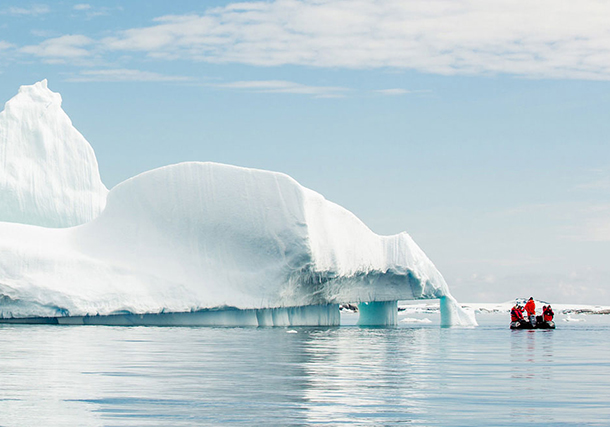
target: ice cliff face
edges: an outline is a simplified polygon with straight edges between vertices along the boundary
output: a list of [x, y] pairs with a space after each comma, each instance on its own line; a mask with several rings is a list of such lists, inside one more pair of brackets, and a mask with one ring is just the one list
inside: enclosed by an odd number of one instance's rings
[[[236, 321], [251, 324], [333, 323], [338, 319], [338, 309], [277, 311], [283, 307], [332, 307], [339, 303], [382, 302], [382, 308], [395, 317], [396, 305], [384, 303], [401, 299], [441, 298], [445, 324], [470, 323], [470, 319], [457, 307], [441, 274], [406, 232], [393, 236], [377, 236], [350, 212], [306, 188], [284, 174], [211, 163], [183, 163], [145, 172], [118, 185], [108, 194], [106, 208], [98, 215], [106, 189], [100, 184], [92, 149], [71, 125], [59, 106], [59, 96], [47, 90], [44, 82], [25, 89], [9, 103], [2, 119], [7, 129], [20, 129], [20, 150], [4, 150], [3, 162], [13, 168], [3, 177], [0, 199], [12, 202], [2, 208], [0, 220], [0, 318], [52, 317], [194, 312], [225, 307], [242, 309]], [[51, 195], [39, 194], [38, 183], [43, 178], [50, 180]], [[44, 115], [49, 107], [54, 109], [55, 125]], [[85, 224], [65, 229], [49, 228], [81, 222]], [[72, 200], [77, 210], [69, 212], [67, 200]], [[20, 172], [18, 165], [29, 164], [27, 172]], [[42, 228], [8, 221], [46, 225]], [[34, 184], [23, 185], [22, 179], [30, 179]], [[370, 306], [369, 313], [379, 311], [379, 307]], [[150, 322], [164, 322], [159, 316]], [[252, 323], [243, 317], [258, 318]], [[36, 159], [36, 146], [42, 150]]]
[[46, 88], [48, 83], [44, 80], [30, 86], [22, 86], [17, 95], [5, 104], [5, 109], [0, 114], [0, 221], [38, 225], [48, 227], [67, 227], [85, 223], [96, 217], [104, 208], [108, 191], [100, 179], [97, 161], [92, 148], [82, 135], [73, 127], [71, 121], [61, 107], [62, 97]]

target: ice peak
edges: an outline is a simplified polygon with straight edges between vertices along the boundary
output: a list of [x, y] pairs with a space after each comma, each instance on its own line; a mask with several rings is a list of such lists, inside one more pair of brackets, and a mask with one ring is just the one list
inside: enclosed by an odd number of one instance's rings
[[10, 108], [14, 104], [22, 104], [26, 106], [32, 107], [37, 104], [42, 104], [46, 108], [53, 104], [60, 108], [62, 102], [62, 98], [60, 94], [52, 91], [48, 88], [47, 78], [40, 81], [32, 85], [24, 85], [19, 88], [18, 95], [7, 102], [6, 108]]
[[19, 91], [24, 91], [29, 89], [27, 88], [32, 88], [48, 90], [48, 80], [46, 79], [40, 80], [42, 81], [37, 82], [32, 85], [21, 85]]
[[31, 85], [21, 86], [17, 95], [5, 103], [5, 111], [0, 112], [0, 221], [15, 222], [52, 227], [65, 227], [81, 224], [95, 218], [105, 205], [107, 190], [100, 180], [97, 161], [92, 148], [82, 135], [73, 127], [70, 119], [61, 107], [62, 99], [60, 94], [50, 91], [46, 79]]

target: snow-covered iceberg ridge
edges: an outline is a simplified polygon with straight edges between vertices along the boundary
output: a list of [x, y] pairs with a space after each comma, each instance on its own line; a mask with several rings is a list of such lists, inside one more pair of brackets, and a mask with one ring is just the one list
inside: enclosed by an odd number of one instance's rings
[[36, 321], [93, 324], [291, 325], [335, 325], [339, 323], [339, 303], [362, 303], [363, 324], [396, 325], [396, 300], [440, 298], [443, 325], [474, 324], [474, 319], [456, 304], [441, 274], [407, 233], [379, 237], [350, 212], [302, 186], [285, 174], [212, 163], [189, 162], [164, 167], [141, 174], [118, 185], [109, 192], [105, 208], [98, 217], [80, 226], [58, 229], [0, 221], [0, 317], [7, 321]]

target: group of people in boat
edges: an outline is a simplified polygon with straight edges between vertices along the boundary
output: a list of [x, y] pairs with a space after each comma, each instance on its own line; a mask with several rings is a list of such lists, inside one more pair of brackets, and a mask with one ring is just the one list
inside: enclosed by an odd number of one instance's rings
[[[527, 301], [523, 307], [518, 302], [511, 310], [511, 328], [554, 328], [554, 321], [553, 323], [554, 313], [550, 304], [548, 305], [544, 305], [542, 311], [542, 315], [536, 315], [536, 305], [532, 296]], [[526, 311], [527, 317], [523, 316]]]

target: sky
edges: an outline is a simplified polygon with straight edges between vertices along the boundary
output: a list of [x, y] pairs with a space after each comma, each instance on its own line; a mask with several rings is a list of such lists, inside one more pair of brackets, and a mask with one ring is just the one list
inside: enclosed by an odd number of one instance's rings
[[5, 0], [0, 3], [0, 102], [7, 102], [21, 86], [48, 78], [49, 89], [62, 94], [64, 110], [96, 151], [103, 183], [109, 188], [146, 170], [183, 161], [211, 161], [283, 172], [355, 213], [377, 234], [409, 233], [440, 269], [458, 301], [499, 302], [532, 295], [547, 302], [610, 304], [610, 4], [604, 1], [522, 0], [406, 0], [165, 1], [34, 2]]

